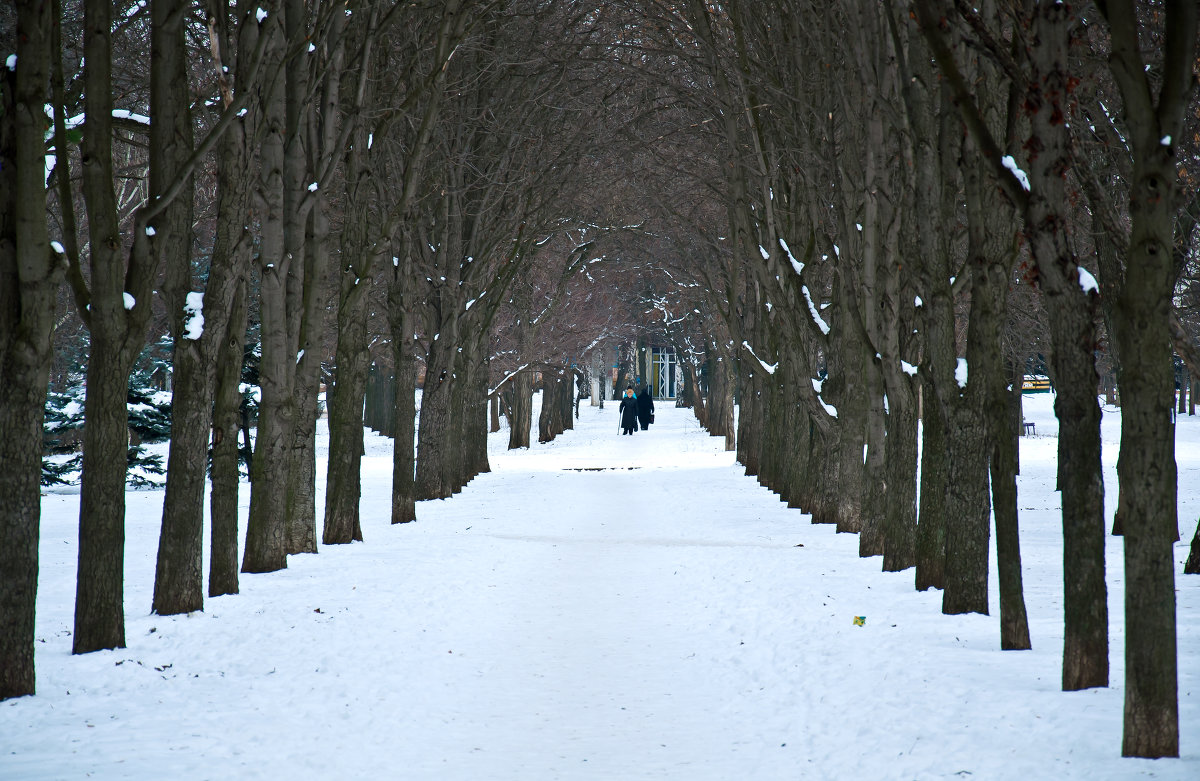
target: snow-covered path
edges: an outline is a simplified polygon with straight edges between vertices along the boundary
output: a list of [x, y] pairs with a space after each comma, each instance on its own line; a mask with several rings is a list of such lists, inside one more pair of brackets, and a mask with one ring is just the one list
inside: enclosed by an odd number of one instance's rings
[[[690, 412], [661, 406], [650, 432], [618, 437], [615, 410], [584, 407], [577, 428], [552, 443], [508, 454], [503, 433], [492, 436], [492, 473], [481, 476], [453, 499], [419, 504], [417, 524], [389, 526], [390, 442], [371, 437], [364, 467], [364, 542], [292, 558], [286, 572], [242, 577], [242, 594], [208, 601], [204, 614], [169, 618], [148, 615], [161, 492], [130, 492], [127, 552], [127, 649], [78, 657], [69, 655], [78, 495], [50, 494], [44, 502], [38, 696], [0, 704], [0, 778], [82, 778], [713, 779], [1200, 778], [1200, 580], [1179, 579], [1182, 760], [1143, 761], [1119, 759], [1123, 670], [1119, 541], [1109, 545], [1112, 689], [1060, 693], [1061, 561], [1050, 437], [1023, 441], [1023, 549], [1034, 652], [1001, 653], [995, 616], [941, 616], [939, 594], [913, 592], [911, 573], [880, 574], [878, 559], [858, 559], [856, 538], [814, 525], [742, 474], [719, 440], [703, 436]], [[1181, 457], [1181, 498], [1197, 490]]]

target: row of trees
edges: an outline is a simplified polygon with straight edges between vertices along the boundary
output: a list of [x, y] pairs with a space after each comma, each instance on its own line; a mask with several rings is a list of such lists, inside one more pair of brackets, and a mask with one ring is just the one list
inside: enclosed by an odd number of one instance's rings
[[[567, 207], [596, 140], [604, 95], [614, 84], [596, 74], [604, 62], [598, 20], [576, 3], [488, 2], [152, 2], [17, 4], [3, 14], [3, 39], [15, 52], [4, 75], [3, 174], [0, 353], [5, 378], [0, 410], [6, 433], [0, 463], [9, 499], [0, 514], [4, 575], [0, 589], [0, 697], [32, 693], [42, 415], [63, 287], [87, 339], [78, 582], [73, 648], [76, 653], [124, 646], [123, 559], [128, 379], [153, 322], [172, 338], [172, 433], [152, 610], [163, 615], [203, 608], [202, 535], [206, 497], [212, 518], [208, 596], [237, 592], [239, 572], [266, 572], [286, 566], [287, 555], [317, 550], [315, 431], [323, 365], [331, 372], [328, 394], [331, 453], [321, 537], [326, 545], [361, 539], [358, 511], [363, 398], [374, 340], [381, 334], [400, 379], [393, 522], [412, 520], [419, 499], [449, 496], [487, 466], [484, 444], [492, 325], [515, 279], [526, 278], [538, 291], [583, 251], [554, 254], [566, 230], [582, 223]], [[237, 504], [240, 384], [247, 324], [254, 326], [261, 393], [251, 472], [249, 528], [239, 561]], [[414, 454], [414, 363], [420, 357], [425, 376], [419, 443]]]
[[[1192, 3], [1099, 2], [1093, 5], [918, 2], [853, 3], [832, 7], [796, 0], [716, 7], [696, 1], [657, 6], [653, 16], [654, 70], [664, 95], [663, 128], [711, 151], [660, 179], [672, 217], [693, 230], [678, 239], [709, 318], [692, 329], [735, 375], [739, 393], [738, 455], [747, 472], [820, 521], [859, 535], [861, 555], [881, 555], [885, 570], [914, 569], [917, 588], [942, 588], [944, 613], [987, 612], [990, 518], [994, 516], [999, 565], [1002, 648], [1030, 647], [1022, 592], [1016, 493], [1020, 379], [1031, 344], [1005, 344], [1011, 293], [1027, 281], [1041, 297], [1060, 428], [1059, 471], [1065, 549], [1063, 689], [1109, 684], [1104, 499], [1100, 454], [1097, 352], [1116, 364], [1123, 411], [1117, 531], [1125, 535], [1126, 671], [1124, 755], [1171, 756], [1178, 754], [1173, 544], [1178, 538], [1171, 408], [1174, 400], [1172, 349], [1191, 350], [1172, 305], [1176, 286], [1192, 256], [1195, 198], [1179, 181], [1197, 152], [1196, 9]], [[919, 508], [917, 504], [917, 414], [924, 419]], [[715, 187], [717, 197], [688, 198], [699, 181]], [[691, 309], [692, 294], [675, 311]]]
[[[1016, 489], [1020, 381], [1028, 355], [1046, 354], [1057, 391], [1065, 553], [1063, 689], [1109, 683], [1097, 364], [1113, 364], [1124, 409], [1117, 523], [1126, 547], [1126, 755], [1178, 754], [1172, 546], [1176, 536], [1171, 347], [1200, 373], [1181, 281], [1190, 273], [1197, 204], [1188, 169], [1197, 156], [1196, 10], [1189, 2], [1005, 3], [773, 0], [744, 4], [488, 0], [43, 3], [19, 0], [1, 21], [10, 51], [0, 129], [0, 427], [0, 491], [13, 498], [0, 513], [0, 697], [32, 693], [42, 411], [54, 355], [87, 352], [75, 652], [123, 646], [122, 558], [128, 374], [144, 343], [165, 331], [173, 342], [173, 424], [153, 608], [164, 615], [203, 608], [201, 556], [206, 479], [212, 530], [208, 596], [237, 592], [239, 574], [284, 568], [288, 555], [317, 551], [315, 436], [321, 382], [327, 381], [330, 445], [321, 543], [361, 540], [359, 471], [369, 367], [394, 377], [392, 522], [413, 520], [418, 500], [449, 497], [487, 467], [488, 399], [509, 418], [509, 447], [529, 447], [535, 373], [543, 376], [542, 441], [569, 427], [576, 373], [638, 372], [636, 345], [673, 345], [695, 414], [761, 482], [818, 521], [858, 535], [862, 556], [881, 555], [885, 570], [913, 569], [917, 589], [942, 588], [945, 613], [986, 612], [991, 517], [997, 522], [1002, 648], [1031, 646], [1022, 593]], [[237, 512], [240, 381], [248, 325], [256, 336], [260, 392], [247, 536], [239, 561]], [[54, 343], [63, 289], [88, 343], [85, 351]]]

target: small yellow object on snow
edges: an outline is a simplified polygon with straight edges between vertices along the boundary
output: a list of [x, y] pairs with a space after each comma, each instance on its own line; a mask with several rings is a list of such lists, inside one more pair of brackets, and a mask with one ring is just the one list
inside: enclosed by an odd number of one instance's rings
[[854, 625], [859, 626], [865, 626], [866, 616], [854, 616], [853, 621]]

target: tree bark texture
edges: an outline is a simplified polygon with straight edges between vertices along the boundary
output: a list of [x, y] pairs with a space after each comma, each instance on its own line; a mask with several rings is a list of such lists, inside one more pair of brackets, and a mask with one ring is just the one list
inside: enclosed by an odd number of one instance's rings
[[84, 194], [88, 218], [91, 269], [90, 290], [81, 293], [87, 302], [84, 318], [91, 334], [86, 383], [83, 471], [81, 482], [79, 566], [77, 583], [73, 653], [80, 653], [125, 646], [123, 611], [123, 582], [125, 483], [128, 446], [127, 407], [129, 370], [144, 341], [154, 280], [153, 249], [140, 210], [135, 216], [127, 270], [117, 213], [111, 128], [113, 105], [111, 51], [112, 7], [103, 3], [85, 3], [85, 113], [88, 130], [81, 143]]
[[1019, 535], [1019, 521], [1016, 478], [1018, 470], [1019, 435], [1021, 430], [1022, 400], [1020, 369], [1010, 364], [1007, 374], [1008, 384], [994, 389], [987, 402], [990, 409], [988, 417], [994, 427], [991, 466], [992, 503], [995, 526], [1000, 600], [1001, 648], [1005, 650], [1026, 650], [1032, 648], [1024, 597]]
[[[244, 363], [248, 304], [247, 280], [243, 274], [235, 291], [229, 315], [228, 327], [218, 347], [214, 394], [211, 457], [210, 531], [211, 543], [208, 595], [212, 597], [239, 592], [238, 559], [240, 462], [238, 437], [242, 422], [240, 381]], [[231, 251], [243, 256], [237, 261], [246, 272], [249, 264], [249, 244], [239, 241]]]
[[945, 561], [945, 510], [949, 467], [947, 458], [945, 414], [928, 383], [923, 388], [923, 405], [920, 500], [916, 533], [916, 561], [915, 586], [918, 591], [943, 588]]
[[884, 520], [884, 548], [883, 571], [895, 572], [914, 567], [916, 563], [917, 503], [917, 477], [915, 468], [918, 460], [917, 416], [915, 404], [910, 400], [906, 403], [895, 403], [888, 416], [887, 446], [887, 464], [888, 498]]
[[392, 524], [405, 523], [416, 520], [415, 504], [416, 390], [416, 367], [413, 337], [413, 318], [406, 293], [407, 263], [402, 267], [398, 259], [393, 266], [388, 291], [388, 314], [392, 343], [395, 379], [395, 397], [391, 517]]
[[372, 250], [366, 246], [367, 214], [363, 211], [356, 215], [352, 209], [343, 232], [343, 256], [339, 295], [334, 395], [329, 405], [329, 425], [330, 439], [323, 538], [323, 544], [343, 544], [362, 539], [359, 509], [361, 494], [360, 476], [363, 447], [363, 407], [367, 376], [371, 361], [367, 343], [368, 295], [371, 285], [372, 259], [364, 256]]
[[509, 418], [509, 438], [508, 449], [529, 448], [532, 425], [532, 412], [533, 374], [532, 370], [526, 369], [517, 373], [510, 382], [512, 397]]
[[0, 123], [0, 373], [5, 379], [0, 385], [0, 468], [0, 598], [0, 700], [35, 693], [35, 620], [40, 522], [40, 486], [44, 409], [52, 347], [56, 291], [63, 277], [63, 258], [51, 250], [47, 227], [46, 204], [44, 107], [50, 69], [52, 16], [49, 3], [17, 1], [15, 41], [10, 51], [16, 51], [17, 67], [0, 74], [0, 109], [7, 121]]
[[1113, 40], [1112, 69], [1125, 103], [1134, 163], [1129, 206], [1131, 226], [1126, 278], [1113, 312], [1122, 365], [1122, 444], [1118, 472], [1124, 529], [1126, 673], [1123, 756], [1179, 757], [1178, 681], [1173, 543], [1178, 539], [1177, 480], [1171, 412], [1174, 391], [1170, 324], [1176, 273], [1173, 255], [1175, 211], [1180, 189], [1172, 140], [1183, 131], [1183, 114], [1195, 89], [1194, 64], [1198, 10], [1193, 2], [1166, 3], [1164, 73], [1158, 96], [1152, 92], [1139, 46], [1137, 15], [1130, 0], [1110, 0], [1100, 4], [1109, 22]]
[[[288, 476], [290, 448], [296, 411], [294, 392], [295, 351], [288, 348], [288, 278], [291, 265], [303, 263], [285, 247], [285, 90], [277, 78], [264, 83], [261, 100], [263, 108], [258, 203], [260, 210], [260, 297], [261, 341], [260, 377], [261, 397], [251, 474], [251, 500], [241, 572], [271, 572], [286, 568]], [[271, 35], [266, 63], [270, 70], [281, 67], [284, 44], [282, 25], [276, 14], [269, 14], [261, 25], [263, 35]]]
[[[185, 333], [186, 313], [184, 307], [192, 282], [193, 180], [189, 177], [185, 195], [175, 199], [156, 222], [157, 246], [166, 269], [163, 290], [173, 344], [173, 384], [171, 438], [168, 460], [168, 473], [156, 566], [152, 611], [166, 616], [203, 609], [203, 510], [207, 463], [206, 452], [211, 411], [211, 383], [202, 340]], [[189, 4], [172, 0], [151, 6], [151, 54], [155, 65], [151, 72], [151, 99], [150, 156], [151, 192], [160, 193], [179, 175], [194, 147], [188, 85], [184, 24]]]
[[1070, 70], [1067, 62], [1072, 12], [1067, 5], [1039, 5], [1035, 16], [1034, 32], [1039, 45], [1034, 49], [1032, 95], [1027, 101], [1033, 108], [1030, 143], [1040, 150], [1029, 172], [1030, 186], [1024, 219], [1048, 312], [1056, 313], [1050, 320], [1053, 373], [1056, 387], [1055, 412], [1059, 422], [1059, 474], [1064, 534], [1064, 594], [1065, 632], [1062, 685], [1065, 691], [1108, 685], [1108, 622], [1104, 551], [1103, 487], [1097, 390], [1100, 381], [1095, 367], [1097, 296], [1081, 289], [1077, 262], [1067, 234], [1067, 192], [1063, 171], [1070, 169], [1069, 137], [1062, 118], [1070, 114]]

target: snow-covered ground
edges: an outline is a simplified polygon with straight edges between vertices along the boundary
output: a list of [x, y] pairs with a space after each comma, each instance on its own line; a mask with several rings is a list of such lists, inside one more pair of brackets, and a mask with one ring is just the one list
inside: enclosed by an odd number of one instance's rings
[[[1053, 493], [1056, 428], [1047, 396], [1026, 396], [1026, 417], [1037, 424], [1037, 437], [1022, 439], [1022, 553], [1034, 651], [1000, 652], [994, 575], [991, 616], [941, 616], [939, 593], [915, 593], [911, 573], [881, 574], [879, 559], [858, 559], [856, 538], [816, 525], [744, 476], [718, 440], [703, 435], [690, 412], [661, 404], [650, 432], [618, 437], [615, 407], [583, 409], [577, 428], [554, 443], [508, 454], [505, 432], [491, 437], [492, 469], [451, 500], [420, 503], [416, 524], [389, 525], [390, 442], [370, 436], [363, 472], [363, 542], [293, 558], [283, 573], [241, 576], [242, 594], [209, 600], [204, 612], [178, 618], [149, 615], [162, 491], [128, 494], [126, 649], [71, 657], [78, 494], [53, 492], [44, 497], [38, 620], [38, 695], [0, 703], [0, 779], [142, 778], [146, 779], [347, 778], [446, 779], [1065, 779], [1200, 779], [1200, 577], [1177, 575], [1182, 759], [1152, 761], [1120, 759], [1124, 669], [1121, 540], [1108, 540], [1112, 687], [1075, 693], [1060, 692], [1062, 566], [1057, 494]], [[1182, 540], [1176, 549], [1180, 573], [1200, 507], [1200, 421], [1184, 417], [1178, 427]], [[1104, 422], [1110, 510], [1114, 500], [1119, 415], [1109, 409]]]

